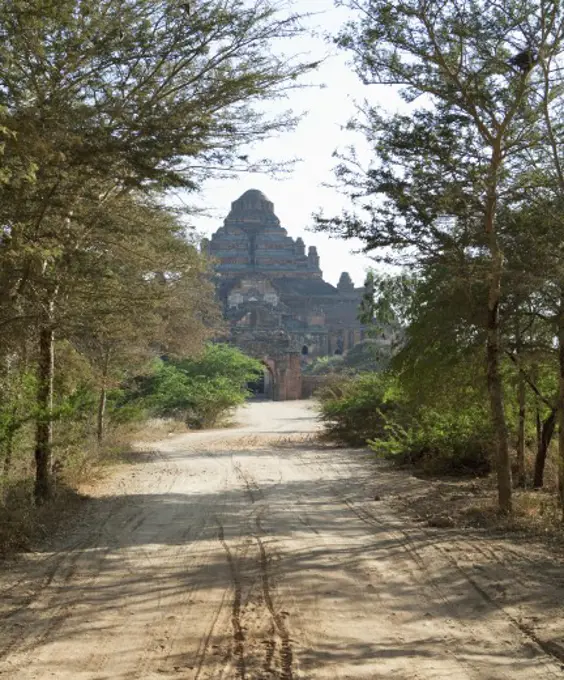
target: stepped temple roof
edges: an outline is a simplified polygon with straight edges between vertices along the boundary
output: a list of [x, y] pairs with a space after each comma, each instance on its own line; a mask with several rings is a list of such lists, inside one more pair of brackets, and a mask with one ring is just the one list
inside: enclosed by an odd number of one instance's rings
[[231, 208], [221, 227], [201, 245], [214, 262], [218, 295], [224, 306], [224, 314], [231, 327], [232, 339], [237, 345], [243, 337], [271, 337], [275, 345], [275, 333], [286, 332], [292, 348], [310, 359], [314, 356], [341, 353], [362, 338], [362, 331], [357, 312], [363, 291], [356, 289], [348, 273], [343, 273], [337, 287], [325, 281], [322, 276], [319, 256], [314, 246], [307, 247], [302, 238], [293, 239], [281, 225], [271, 201], [259, 190], [249, 189], [231, 204]]

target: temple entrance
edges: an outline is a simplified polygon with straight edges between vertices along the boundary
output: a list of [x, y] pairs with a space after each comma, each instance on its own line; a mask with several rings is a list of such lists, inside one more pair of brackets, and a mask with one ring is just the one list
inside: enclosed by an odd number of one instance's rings
[[257, 379], [248, 383], [247, 387], [254, 397], [264, 396], [265, 392], [265, 373], [266, 369], [264, 369], [261, 375], [257, 377]]
[[274, 379], [271, 367], [267, 363], [264, 359], [261, 363], [263, 364], [263, 373], [254, 381], [250, 382], [247, 386], [249, 390], [255, 398], [269, 399], [273, 399], [274, 383]]

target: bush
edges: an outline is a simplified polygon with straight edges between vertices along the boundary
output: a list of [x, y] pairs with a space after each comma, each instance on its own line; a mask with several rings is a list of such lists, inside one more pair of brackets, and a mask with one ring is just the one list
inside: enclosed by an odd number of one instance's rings
[[137, 383], [138, 397], [147, 408], [151, 416], [180, 419], [186, 422], [190, 427], [199, 428], [211, 427], [218, 424], [233, 408], [243, 403], [249, 394], [247, 384], [256, 378], [263, 370], [259, 362], [247, 356], [233, 346], [219, 345], [208, 345], [200, 356], [194, 359], [185, 359], [178, 361], [158, 361], [153, 375]]
[[328, 437], [342, 443], [354, 445], [365, 445], [369, 439], [379, 438], [388, 439], [394, 422], [404, 420], [402, 398], [394, 378], [383, 374], [366, 373], [357, 377], [335, 381], [321, 390], [319, 396], [321, 403], [321, 417]]
[[469, 410], [465, 413], [455, 409], [451, 411], [437, 411], [428, 407], [422, 407], [415, 412], [411, 424], [404, 428], [399, 422], [387, 431], [393, 435], [386, 438], [374, 438], [368, 441], [370, 448], [383, 457], [394, 458], [397, 463], [413, 465], [430, 474], [465, 474], [480, 475], [489, 473], [490, 469], [492, 433], [484, 414]]
[[332, 356], [316, 358], [312, 363], [305, 366], [303, 370], [304, 374], [316, 376], [326, 375], [343, 372], [345, 367], [344, 358], [342, 355], [334, 355]]
[[388, 365], [391, 355], [391, 348], [380, 340], [374, 339], [365, 339], [352, 347], [343, 355], [336, 355], [318, 358], [304, 368], [304, 373], [311, 375], [356, 375], [362, 373], [382, 371]]
[[324, 423], [326, 436], [335, 441], [352, 445], [367, 445], [381, 457], [390, 458], [398, 463], [415, 465], [425, 472], [439, 474], [459, 473], [485, 474], [490, 471], [492, 434], [487, 413], [483, 409], [472, 404], [452, 400], [438, 403], [434, 407], [414, 401], [403, 391], [397, 378], [392, 375], [368, 373], [352, 378], [336, 379], [319, 393], [321, 404], [321, 418]]

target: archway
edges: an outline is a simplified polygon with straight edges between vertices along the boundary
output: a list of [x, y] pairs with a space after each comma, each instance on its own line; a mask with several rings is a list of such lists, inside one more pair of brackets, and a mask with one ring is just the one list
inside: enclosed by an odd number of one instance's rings
[[276, 401], [295, 400], [301, 398], [302, 382], [300, 356], [297, 352], [293, 353], [278, 354], [275, 356], [265, 356], [262, 360], [263, 365], [267, 368], [268, 376], [271, 380], [271, 387], [268, 391], [268, 397]]
[[263, 369], [263, 371], [257, 379], [248, 384], [248, 388], [256, 399], [273, 399], [275, 378], [274, 377], [274, 369], [272, 363], [267, 359], [260, 359]]

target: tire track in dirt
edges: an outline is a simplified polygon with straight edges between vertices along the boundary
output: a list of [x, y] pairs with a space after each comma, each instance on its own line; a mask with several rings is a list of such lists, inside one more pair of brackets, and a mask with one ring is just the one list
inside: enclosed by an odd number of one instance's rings
[[[429, 574], [429, 570], [425, 562], [414, 545], [412, 539], [407, 531], [393, 526], [386, 522], [377, 518], [360, 505], [356, 505], [341, 494], [333, 486], [332, 490], [355, 516], [368, 526], [386, 531], [389, 536], [397, 540], [399, 545], [405, 552], [407, 556], [417, 567], [419, 571], [410, 570], [412, 576], [419, 584], [423, 592], [430, 589], [439, 600], [451, 613], [456, 620], [456, 611], [449, 599], [433, 577], [425, 579], [423, 577]], [[450, 649], [447, 654], [466, 671], [469, 677], [474, 677], [473, 669], [466, 660]], [[471, 632], [473, 628], [464, 622], [458, 621], [459, 626]]]
[[233, 636], [234, 654], [236, 658], [236, 668], [240, 680], [246, 680], [245, 641], [245, 637], [241, 623], [242, 595], [242, 586], [240, 577], [234, 557], [225, 539], [223, 525], [218, 521], [219, 526], [218, 531], [218, 539], [225, 551], [228, 563], [233, 590], [233, 596], [231, 620], [233, 631]]
[[[443, 550], [437, 546], [433, 546], [463, 577], [474, 589], [480, 596], [485, 601], [493, 608], [497, 610], [516, 627], [535, 645], [547, 656], [557, 662], [564, 664], [564, 650], [561, 645], [543, 639], [535, 633], [531, 626], [525, 624], [509, 612], [505, 606], [499, 602], [490, 594], [486, 588], [481, 586], [475, 577], [468, 572], [468, 570], [461, 566], [458, 562], [450, 553]], [[490, 552], [494, 555], [494, 550], [489, 550], [477, 549], [481, 554], [486, 555]], [[507, 570], [515, 577], [513, 568]], [[505, 568], [507, 568], [503, 562], [495, 560]], [[520, 578], [518, 582], [525, 583]]]
[[237, 478], [243, 483], [245, 489], [245, 493], [253, 504], [260, 500], [264, 500], [264, 494], [262, 490], [258, 485], [254, 479], [251, 479], [249, 475], [244, 473], [241, 464], [237, 463], [233, 463], [233, 467], [236, 473]]
[[255, 537], [258, 546], [260, 557], [260, 568], [263, 594], [266, 605], [270, 613], [272, 620], [281, 642], [280, 656], [281, 672], [281, 680], [293, 680], [293, 651], [289, 633], [283, 615], [276, 610], [272, 596], [267, 553], [263, 542], [260, 535], [265, 533], [260, 522], [260, 517], [256, 518], [257, 533]]
[[223, 593], [221, 600], [213, 615], [211, 623], [205, 635], [201, 639], [196, 654], [195, 675], [193, 680], [199, 680], [206, 660], [213, 635], [225, 603], [225, 600], [230, 589], [228, 587]]
[[[72, 528], [72, 532], [81, 531], [81, 539], [68, 543], [53, 555], [39, 563], [38, 570], [53, 558], [57, 561], [34, 584], [33, 592], [27, 596], [21, 605], [2, 619], [13, 621], [13, 631], [5, 630], [0, 660], [14, 654], [23, 655], [16, 668], [20, 672], [34, 663], [33, 651], [53, 640], [59, 631], [72, 616], [75, 609], [82, 604], [74, 593], [73, 582], [78, 581], [82, 591], [93, 590], [102, 575], [107, 556], [121, 545], [123, 536], [132, 534], [142, 526], [149, 515], [143, 504], [132, 504], [128, 496], [120, 496], [111, 500], [101, 517], [95, 503], [85, 509], [86, 529], [84, 524]], [[50, 613], [48, 617], [33, 616], [31, 625], [18, 622], [18, 618], [26, 617], [33, 607], [40, 604]], [[161, 468], [156, 474], [156, 481], [159, 486], [167, 476]], [[11, 585], [7, 590], [14, 590], [26, 580], [21, 578], [17, 583]], [[94, 666], [89, 656], [85, 661], [85, 670]], [[152, 458], [160, 463], [164, 462], [161, 456], [155, 454]], [[82, 564], [86, 575], [80, 575]], [[166, 491], [170, 491], [170, 484], [166, 484]], [[22, 636], [22, 629], [30, 632]], [[123, 480], [118, 480], [118, 487], [123, 484]], [[97, 669], [100, 664], [99, 658], [95, 665]], [[96, 519], [96, 525], [89, 526]]]
[[[479, 596], [489, 607], [498, 612], [511, 624], [517, 628], [528, 640], [550, 659], [558, 663], [564, 663], [564, 652], [559, 645], [541, 639], [531, 628], [517, 619], [484, 588], [476, 580], [467, 570], [462, 567], [450, 553], [431, 543], [429, 547], [436, 551], [454, 567]], [[363, 522], [373, 527], [384, 528], [402, 537], [402, 546], [424, 574], [429, 572], [427, 564], [413, 544], [413, 540], [405, 530], [389, 527], [361, 506], [357, 506], [347, 499], [341, 497], [346, 506]], [[448, 597], [435, 579], [431, 578], [427, 583], [446, 606], [453, 610], [453, 616], [457, 615]], [[458, 623], [462, 628], [473, 629], [464, 622], [459, 620]], [[458, 655], [453, 656], [464, 666], [468, 666]], [[546, 669], [554, 677], [562, 677], [562, 674], [556, 674]], [[480, 554], [487, 555], [485, 551], [479, 550]], [[419, 579], [423, 586], [426, 584]]]
[[[145, 679], [152, 669], [160, 673], [166, 672], [166, 667], [170, 662], [172, 651], [185, 627], [185, 621], [193, 595], [204, 583], [200, 580], [193, 581], [187, 589], [183, 589], [182, 593], [174, 604], [176, 616], [158, 620], [145, 631], [146, 644], [136, 664], [132, 678]], [[204, 554], [199, 554], [194, 558], [192, 554], [208, 529], [212, 529], [208, 515], [202, 514], [196, 516], [190, 515], [191, 526], [181, 533], [178, 547], [167, 561], [175, 562], [193, 557], [190, 568], [202, 571], [212, 551], [211, 545]], [[225, 588], [220, 603], [213, 615], [211, 624], [207, 632], [201, 639], [192, 661], [186, 664], [173, 666], [171, 672], [179, 673], [184, 667], [196, 671], [195, 679], [199, 677], [207, 657], [212, 636], [223, 609], [225, 599], [230, 588]], [[179, 466], [174, 465], [174, 477], [165, 491], [172, 492], [174, 485], [182, 482], [183, 476]], [[223, 471], [220, 487], [224, 490], [227, 482], [227, 474]], [[179, 517], [180, 509], [173, 515], [172, 524]], [[222, 501], [217, 509], [221, 512], [226, 502]], [[152, 563], [153, 555], [146, 555], [146, 560]], [[210, 536], [210, 541], [216, 538], [214, 532]], [[161, 606], [160, 595], [158, 605]]]
[[[0, 660], [15, 652], [30, 650], [44, 643], [47, 638], [55, 633], [65, 621], [68, 613], [76, 603], [65, 599], [57, 604], [49, 606], [49, 618], [43, 620], [43, 627], [27, 636], [22, 635], [16, 618], [24, 616], [42, 598], [48, 597], [56, 598], [58, 593], [64, 593], [76, 573], [80, 562], [85, 556], [84, 549], [89, 548], [95, 550], [99, 548], [100, 540], [113, 514], [110, 510], [106, 516], [101, 526], [84, 538], [74, 544], [71, 549], [62, 550], [58, 553], [60, 557], [43, 579], [21, 606], [2, 619], [14, 621], [14, 630], [4, 643], [0, 655]], [[96, 557], [95, 571], [88, 580], [84, 582], [83, 587], [91, 587], [98, 577], [103, 560], [110, 550], [109, 546], [100, 551]], [[91, 563], [91, 553], [86, 559]]]
[[[145, 636], [148, 642], [140, 654], [131, 677], [144, 680], [154, 668], [158, 666], [157, 671], [164, 672], [164, 668], [170, 658], [172, 648], [183, 628], [185, 617], [193, 596], [202, 583], [195, 580], [189, 587], [183, 590], [174, 603], [174, 610], [175, 614], [159, 618], [146, 629]], [[172, 554], [170, 560], [174, 561], [191, 557], [192, 550], [208, 526], [206, 519], [196, 533], [189, 527], [182, 535], [182, 542], [187, 541]], [[191, 568], [202, 570], [207, 560], [210, 549], [192, 561]], [[197, 669], [203, 665], [207, 648], [203, 650], [201, 659], [199, 643], [193, 666]], [[226, 590], [213, 620], [211, 629], [208, 634], [208, 641], [213, 633], [213, 629], [222, 609], [227, 590]], [[159, 597], [158, 606], [162, 606]], [[181, 668], [177, 665], [176, 672]]]

